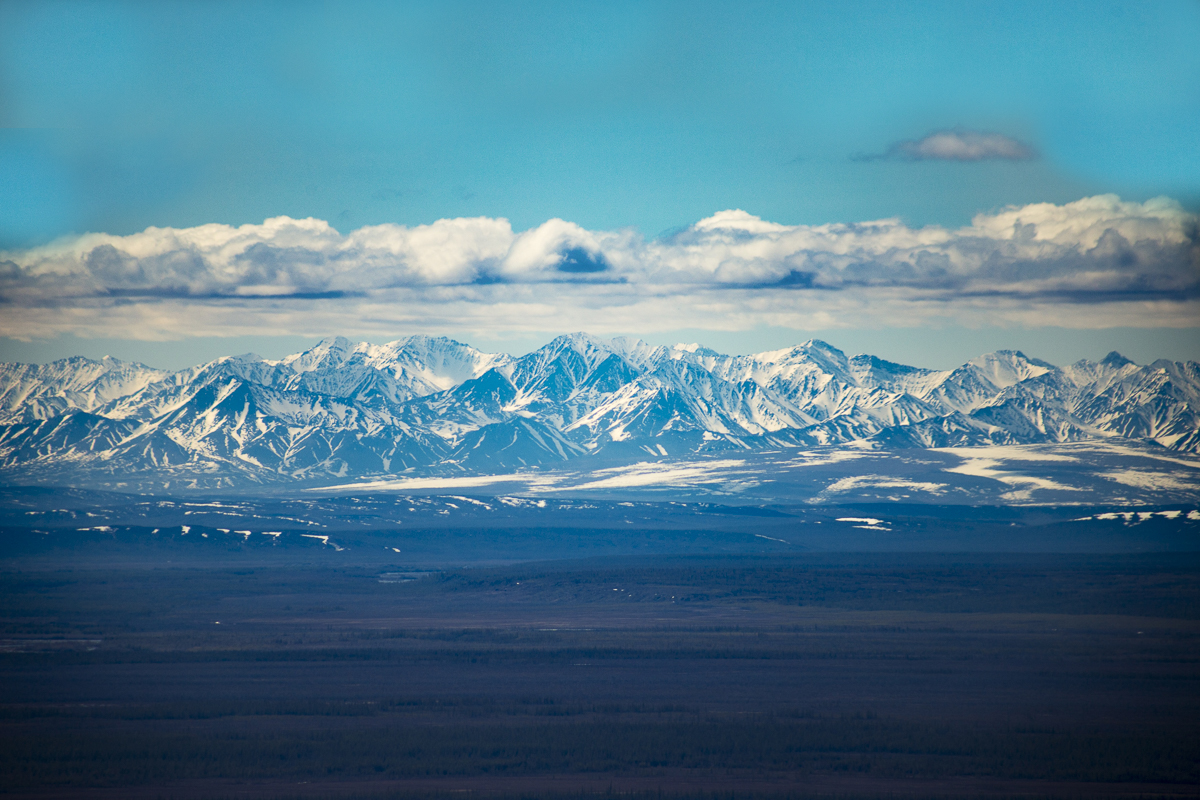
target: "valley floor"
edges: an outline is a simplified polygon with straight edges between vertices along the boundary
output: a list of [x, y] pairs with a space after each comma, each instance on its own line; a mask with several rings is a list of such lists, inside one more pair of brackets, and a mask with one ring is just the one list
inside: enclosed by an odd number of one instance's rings
[[30, 567], [10, 560], [0, 580], [0, 795], [23, 798], [569, 796], [596, 794], [696, 797], [1200, 797], [1200, 556], [1187, 553], [1132, 555], [776, 554], [755, 556], [616, 558], [386, 574], [367, 566]]

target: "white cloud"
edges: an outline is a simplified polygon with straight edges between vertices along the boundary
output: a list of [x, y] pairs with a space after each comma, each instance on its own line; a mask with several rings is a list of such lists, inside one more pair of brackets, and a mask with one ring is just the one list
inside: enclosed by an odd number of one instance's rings
[[334, 332], [372, 336], [422, 330], [487, 334], [568, 329], [650, 332], [688, 327], [735, 330], [767, 325], [813, 329], [938, 323], [1058, 325], [1076, 327], [1195, 325], [1200, 297], [1197, 218], [1166, 198], [1135, 204], [1108, 194], [1062, 205], [1034, 204], [977, 215], [966, 228], [910, 227], [897, 219], [795, 227], [766, 221], [738, 209], [718, 213], [667, 239], [647, 241], [632, 230], [591, 231], [557, 218], [518, 234], [504, 218], [449, 219], [422, 226], [379, 225], [342, 234], [321, 220], [275, 218], [258, 225], [208, 225], [187, 229], [152, 228], [129, 236], [89, 234], [27, 251], [0, 253], [0, 335], [29, 339], [63, 333], [171, 338], [183, 335]]
[[512, 247], [515, 237], [508, 221], [504, 219], [476, 218], [440, 220], [431, 224], [412, 228], [391, 224], [367, 227], [356, 230], [339, 242], [331, 254], [346, 270], [337, 276], [336, 287], [348, 289], [365, 289], [398, 284], [448, 284], [469, 282], [504, 259]]
[[918, 160], [968, 161], [997, 160], [1031, 160], [1037, 158], [1037, 153], [1031, 146], [1002, 134], [961, 129], [949, 129], [934, 132], [920, 139], [901, 141], [891, 146], [884, 157]]

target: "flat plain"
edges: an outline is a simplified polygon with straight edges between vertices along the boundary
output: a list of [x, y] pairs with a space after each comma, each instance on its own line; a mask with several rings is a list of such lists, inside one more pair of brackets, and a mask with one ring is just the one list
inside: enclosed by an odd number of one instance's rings
[[28, 798], [559, 796], [617, 793], [635, 796], [840, 797], [1200, 797], [1200, 556], [1191, 553], [1095, 554], [781, 553], [616, 557], [438, 569], [261, 561], [256, 564], [53, 565], [9, 559], [0, 582], [4, 610], [0, 662], [0, 785], [7, 796]]

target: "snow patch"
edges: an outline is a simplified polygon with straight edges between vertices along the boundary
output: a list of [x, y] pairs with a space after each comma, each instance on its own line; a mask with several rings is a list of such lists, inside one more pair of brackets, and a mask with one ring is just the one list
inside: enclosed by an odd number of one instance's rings
[[837, 494], [871, 488], [883, 488], [906, 489], [938, 495], [946, 493], [947, 485], [942, 483], [916, 481], [888, 476], [875, 474], [846, 477], [827, 486], [822, 494]]
[[1200, 489], [1200, 485], [1194, 477], [1180, 473], [1172, 473], [1143, 470], [1127, 469], [1125, 470], [1097, 473], [1102, 477], [1121, 484], [1149, 490], [1177, 490], [1192, 491]]
[[327, 535], [301, 534], [302, 537], [307, 538], [312, 538], [320, 540], [323, 545], [329, 546], [340, 552], [346, 549], [330, 541], [330, 537]]
[[579, 490], [625, 488], [659, 485], [668, 486], [684, 486], [721, 481], [728, 470], [745, 466], [745, 461], [727, 459], [692, 463], [680, 465], [671, 465], [649, 462], [641, 462], [625, 467], [597, 470], [594, 474], [608, 476], [572, 487]]
[[939, 451], [954, 454], [964, 460], [960, 465], [944, 470], [948, 472], [990, 479], [1010, 485], [1023, 487], [1017, 491], [1001, 496], [1011, 500], [1029, 499], [1033, 490], [1084, 491], [1078, 488], [1045, 478], [1000, 470], [1006, 460], [1068, 462], [1078, 461], [1075, 457], [1017, 447], [987, 447], [973, 450], [966, 448], [946, 448]]

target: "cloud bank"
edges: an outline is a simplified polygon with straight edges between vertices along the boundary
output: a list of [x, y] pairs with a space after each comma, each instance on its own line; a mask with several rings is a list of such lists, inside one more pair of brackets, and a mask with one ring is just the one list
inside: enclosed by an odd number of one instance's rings
[[188, 335], [337, 332], [382, 335], [419, 330], [486, 334], [584, 328], [596, 331], [665, 330], [688, 327], [734, 330], [766, 325], [811, 329], [858, 326], [909, 326], [944, 320], [970, 324], [1193, 326], [1200, 317], [1200, 220], [1166, 197], [1135, 204], [1107, 194], [1063, 205], [1034, 204], [977, 215], [966, 228], [910, 227], [897, 219], [805, 226], [775, 224], [740, 210], [721, 211], [668, 238], [649, 241], [633, 230], [592, 231], [558, 218], [517, 233], [504, 218], [445, 219], [423, 226], [378, 225], [342, 234], [322, 220], [281, 217], [238, 227], [214, 224], [185, 229], [153, 228], [128, 236], [89, 234], [20, 252], [0, 253], [0, 336], [34, 339], [66, 332], [127, 338], [172, 338]]
[[1038, 155], [1034, 148], [1018, 140], [997, 133], [976, 131], [964, 129], [947, 129], [933, 132], [921, 139], [900, 141], [891, 146], [884, 155], [871, 157], [866, 160], [879, 159], [961, 161], [1006, 160], [1021, 161], [1037, 159]]

